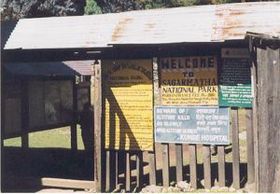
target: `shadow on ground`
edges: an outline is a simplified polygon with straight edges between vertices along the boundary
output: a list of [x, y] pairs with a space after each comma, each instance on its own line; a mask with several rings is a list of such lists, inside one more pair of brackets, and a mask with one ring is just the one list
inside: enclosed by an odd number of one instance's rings
[[[88, 155], [85, 151], [71, 151], [70, 149], [48, 148], [27, 148], [27, 149], [8, 147], [4, 147], [2, 154], [2, 170], [1, 168], [2, 178], [1, 187], [2, 192], [34, 192], [42, 189], [41, 182], [41, 178], [44, 177], [61, 178], [68, 179], [89, 180], [93, 180], [93, 161]], [[32, 181], [27, 181], [31, 178], [32, 176]]]
[[[87, 180], [93, 180], [93, 159], [84, 151], [71, 151], [70, 149], [48, 148], [32, 148], [24, 149], [20, 148], [4, 147], [2, 155], [2, 182], [1, 184], [2, 192], [35, 192], [40, 190], [43, 188], [40, 181], [42, 177], [47, 177], [68, 179]], [[241, 188], [243, 188], [247, 181], [247, 163], [240, 163], [240, 174]], [[232, 163], [226, 163], [225, 167], [226, 169], [226, 186], [230, 187], [232, 184]], [[204, 178], [203, 171], [203, 164], [197, 164], [197, 172], [198, 188], [203, 188], [201, 182]], [[211, 178], [213, 187], [215, 181], [218, 181], [218, 163], [212, 163], [211, 166], [212, 177]], [[118, 181], [123, 190], [125, 186], [124, 171], [125, 165], [119, 165], [119, 176]], [[189, 165], [183, 166], [183, 180], [190, 182], [190, 173]], [[172, 165], [169, 169], [170, 175], [170, 182], [176, 182], [176, 167]], [[157, 185], [162, 185], [162, 170], [158, 169], [156, 173], [157, 179]], [[131, 176], [131, 192], [136, 188], [136, 176]], [[142, 179], [144, 186], [149, 184], [149, 174], [145, 173]], [[131, 161], [131, 169], [136, 170], [136, 161]], [[125, 164], [124, 156], [120, 157], [119, 164]], [[27, 179], [32, 176], [32, 181], [22, 181]], [[145, 162], [142, 164], [147, 167], [149, 163]], [[140, 191], [141, 187], [135, 190]], [[115, 188], [111, 188], [112, 192]]]

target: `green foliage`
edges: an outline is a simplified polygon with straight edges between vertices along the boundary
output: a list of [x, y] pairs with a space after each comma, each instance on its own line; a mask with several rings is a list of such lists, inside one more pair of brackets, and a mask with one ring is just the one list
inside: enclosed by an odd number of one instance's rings
[[232, 0], [212, 0], [212, 3], [215, 4], [219, 4], [232, 3], [236, 2], [238, 1]]
[[145, 9], [154, 9], [166, 7], [166, 5], [164, 1], [165, 0], [146, 0], [142, 1], [142, 3], [143, 4]]
[[170, 7], [175, 7], [188, 6], [197, 5], [199, 2], [196, 0], [170, 0]]
[[86, 0], [85, 14], [88, 15], [96, 14], [100, 14], [102, 13], [101, 9], [97, 4], [95, 0]]
[[190, 6], [199, 4], [199, 0], [142, 0], [141, 3], [145, 6], [142, 6], [146, 9], [154, 9], [158, 8], [173, 7]]

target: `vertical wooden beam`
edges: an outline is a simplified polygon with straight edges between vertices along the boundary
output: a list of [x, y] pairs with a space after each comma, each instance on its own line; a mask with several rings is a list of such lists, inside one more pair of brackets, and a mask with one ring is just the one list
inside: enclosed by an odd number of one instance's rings
[[235, 189], [239, 189], [240, 187], [240, 164], [239, 145], [239, 134], [238, 115], [238, 109], [232, 109], [232, 145], [233, 163], [233, 186]]
[[253, 132], [252, 123], [253, 125], [252, 116], [252, 110], [250, 109], [246, 109], [246, 118], [247, 140], [247, 172], [248, 176], [247, 183], [251, 184], [252, 183], [254, 182], [255, 173], [254, 164], [254, 145]]
[[[280, 54], [280, 48], [276, 49], [269, 48], [269, 62], [268, 66], [271, 68], [267, 70], [269, 73], [273, 71], [272, 76], [269, 76], [269, 83], [274, 83], [268, 86], [269, 90], [268, 91], [267, 100], [269, 108], [269, 118], [270, 128], [268, 129], [269, 135], [268, 144], [268, 157], [270, 160], [270, 165], [269, 174], [273, 174], [274, 178], [270, 177], [269, 183], [273, 182], [273, 184], [270, 184], [267, 192], [280, 192], [280, 153], [279, 149], [280, 139], [280, 115], [279, 111], [280, 105]], [[278, 149], [278, 153], [274, 151]]]
[[21, 111], [22, 133], [21, 139], [22, 143], [22, 148], [26, 149], [27, 148], [29, 147], [29, 138], [28, 134], [29, 124], [29, 103], [28, 94], [29, 96], [28, 87], [28, 80], [22, 80], [21, 100]]
[[224, 146], [218, 146], [218, 175], [219, 185], [220, 187], [224, 187], [225, 185], [225, 155]]
[[72, 151], [76, 151], [77, 149], [77, 127], [76, 123], [72, 123], [74, 124], [71, 124], [70, 128], [71, 134], [71, 149]]
[[177, 144], [175, 145], [176, 149], [176, 181], [179, 182], [183, 180], [183, 161], [182, 146], [181, 144]]
[[114, 189], [120, 189], [118, 188], [119, 186], [119, 152], [117, 151], [115, 151], [115, 186], [116, 188]]
[[70, 127], [71, 135], [71, 147], [72, 151], [76, 151], [77, 149], [77, 123], [76, 125], [77, 119], [77, 115], [78, 117], [77, 112], [77, 88], [76, 84], [75, 79], [72, 80], [73, 88], [72, 86], [73, 90], [73, 106], [72, 104], [73, 112], [73, 117], [72, 122], [73, 122]]
[[254, 162], [255, 180], [254, 178], [255, 186], [255, 192], [258, 192], [258, 188], [257, 188], [259, 184], [258, 181], [259, 178], [258, 173], [258, 165], [259, 161], [258, 152], [258, 135], [257, 112], [257, 103], [258, 95], [257, 97], [258, 92], [257, 83], [258, 83], [257, 78], [257, 66], [256, 61], [257, 51], [253, 44], [252, 38], [249, 38], [249, 44], [250, 56], [251, 70], [251, 74], [252, 92], [253, 98], [252, 107], [252, 111], [253, 129], [254, 153]]
[[139, 151], [136, 156], [136, 160], [137, 174], [137, 181], [136, 185], [137, 189], [140, 189], [142, 186], [143, 181], [142, 176], [143, 178], [143, 152], [141, 151]]
[[110, 185], [110, 190], [111, 190], [114, 189], [112, 190], [116, 189], [116, 178], [117, 174], [116, 173], [116, 151], [114, 150], [110, 150], [110, 158], [109, 162], [110, 174], [110, 179], [109, 177]]
[[102, 169], [103, 171], [102, 158], [102, 90], [101, 83], [102, 79], [101, 72], [101, 66], [100, 61], [99, 63], [94, 65], [94, 74], [95, 72], [94, 81], [94, 132], [94, 163], [95, 171], [94, 169], [96, 187], [96, 191], [98, 192], [102, 192], [102, 186], [104, 186], [104, 183], [102, 177]]
[[155, 152], [148, 152], [149, 160], [149, 179], [150, 185], [156, 185], [156, 165], [155, 156]]
[[169, 159], [169, 144], [162, 144], [162, 157], [163, 163], [162, 163], [163, 165], [162, 170], [163, 182], [163, 186], [165, 187], [169, 187], [169, 162], [170, 164]]
[[191, 186], [193, 189], [197, 189], [197, 164], [196, 149], [196, 145], [194, 144], [190, 144], [189, 146], [190, 162], [190, 178]]
[[[153, 69], [153, 84], [154, 94], [156, 94], [154, 97], [154, 103], [155, 105], [159, 105], [161, 101], [159, 81], [159, 72], [158, 61], [157, 57], [153, 57], [152, 61]], [[156, 159], [156, 153], [155, 148], [154, 146], [154, 151], [150, 151], [148, 152], [149, 162], [149, 181], [150, 185], [156, 185], [156, 162], [155, 157]]]
[[108, 192], [110, 191], [111, 175], [110, 162], [111, 159], [110, 156], [110, 151], [108, 150], [106, 150], [106, 178], [105, 178], [106, 180], [105, 191]]
[[210, 146], [208, 145], [204, 145], [203, 148], [203, 160], [204, 176], [204, 185], [205, 183], [204, 187], [207, 189], [211, 189], [211, 155]]
[[130, 153], [128, 152], [125, 153], [126, 157], [126, 161], [125, 176], [125, 187], [127, 192], [130, 192], [131, 190], [131, 170], [130, 157]]
[[260, 64], [258, 67], [258, 74], [257, 72], [258, 78], [258, 103], [257, 101], [258, 109], [257, 117], [258, 125], [258, 141], [259, 151], [258, 149], [259, 159], [258, 163], [259, 165], [259, 179], [258, 192], [268, 192], [268, 185], [272, 184], [269, 180], [272, 175], [268, 173], [270, 168], [269, 164], [268, 151], [268, 130], [270, 126], [268, 116], [268, 98], [267, 100], [268, 92], [268, 88], [270, 84], [273, 85], [273, 83], [268, 83], [268, 77], [274, 72], [269, 72], [267, 67], [271, 65], [268, 61], [267, 50], [270, 48], [266, 48], [266, 50], [262, 49], [258, 49], [258, 64]]
[[259, 163], [259, 170], [258, 174], [259, 178], [258, 192], [280, 192], [280, 173], [279, 169], [280, 163], [280, 155], [279, 148], [280, 140], [279, 136], [280, 122], [279, 123], [280, 118], [279, 109], [280, 105], [279, 101], [280, 95], [280, 81], [279, 77], [280, 73], [280, 54], [279, 49], [273, 49], [268, 47], [264, 48], [258, 49], [258, 78], [259, 82], [258, 87], [258, 125]]

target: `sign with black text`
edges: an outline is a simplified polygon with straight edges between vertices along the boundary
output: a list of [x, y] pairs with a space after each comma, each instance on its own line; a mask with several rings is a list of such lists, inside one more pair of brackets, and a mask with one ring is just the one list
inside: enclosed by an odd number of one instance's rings
[[155, 142], [166, 143], [176, 143], [201, 144], [220, 145], [224, 145], [229, 144], [229, 108], [221, 108], [209, 106], [205, 107], [198, 107], [176, 106], [158, 106], [154, 108], [155, 128]]
[[178, 57], [160, 58], [159, 63], [160, 72], [159, 73], [159, 82], [161, 90], [161, 101], [162, 105], [218, 105], [218, 94], [217, 65], [217, 61], [215, 56], [193, 56], [191, 57]]
[[104, 74], [104, 81], [105, 111], [105, 149], [124, 150], [153, 150], [153, 89], [152, 66], [152, 61], [147, 59], [139, 59], [137, 60], [108, 60], [102, 61], [105, 67], [103, 72]]
[[220, 72], [219, 81], [219, 106], [240, 107], [245, 107], [249, 108], [252, 107], [252, 96], [251, 81], [251, 77], [249, 61], [249, 55], [247, 49], [222, 49], [222, 64]]

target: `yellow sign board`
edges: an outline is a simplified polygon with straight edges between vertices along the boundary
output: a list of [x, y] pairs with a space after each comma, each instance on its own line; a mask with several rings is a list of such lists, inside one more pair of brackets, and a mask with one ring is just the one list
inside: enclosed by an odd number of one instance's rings
[[160, 68], [159, 66], [160, 71], [159, 76], [161, 92], [161, 104], [164, 105], [218, 105], [218, 95], [217, 72], [217, 61], [215, 57], [211, 56], [201, 56], [197, 57], [189, 57], [167, 58], [161, 58], [159, 62]]
[[107, 149], [128, 150], [153, 150], [153, 90], [152, 67], [152, 60], [119, 60], [115, 61], [107, 60], [102, 63], [105, 69], [103, 78], [105, 85], [105, 146]]

